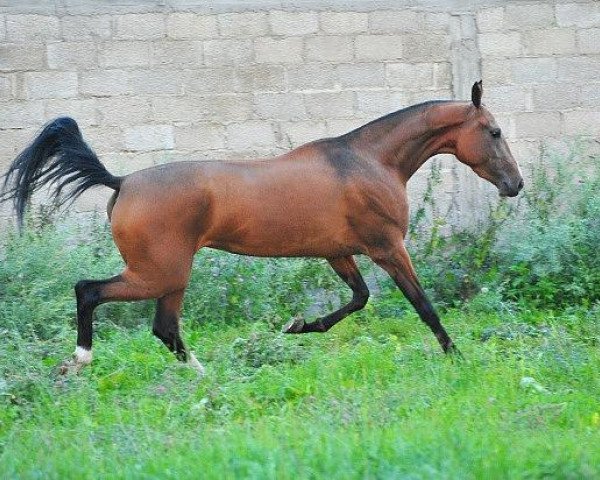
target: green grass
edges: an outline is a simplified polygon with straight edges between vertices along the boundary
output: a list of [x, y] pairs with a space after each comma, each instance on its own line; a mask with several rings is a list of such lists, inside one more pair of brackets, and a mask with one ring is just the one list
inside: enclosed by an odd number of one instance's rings
[[[207, 368], [207, 376], [200, 381], [192, 370], [176, 362], [145, 326], [126, 329], [108, 324], [99, 329], [93, 365], [78, 376], [58, 376], [57, 365], [72, 351], [74, 334], [68, 327], [49, 340], [29, 339], [7, 332], [0, 349], [3, 377], [0, 417], [0, 477], [9, 478], [437, 478], [600, 478], [600, 377], [596, 374], [600, 361], [600, 314], [582, 311], [559, 315], [541, 312], [495, 314], [467, 308], [448, 312], [444, 318], [466, 358], [458, 362], [442, 356], [432, 336], [412, 312], [397, 318], [379, 317], [372, 306], [367, 312], [347, 319], [326, 335], [284, 336], [262, 322], [230, 326], [211, 323], [186, 328], [186, 340]], [[534, 385], [522, 385], [524, 376], [536, 379]]]
[[41, 222], [46, 228], [29, 227], [21, 238], [10, 234], [0, 249], [0, 479], [120, 479], [211, 478], [308, 479], [600, 479], [600, 341], [599, 266], [597, 260], [597, 191], [590, 188], [580, 209], [560, 218], [561, 209], [543, 207], [554, 216], [545, 222], [507, 223], [502, 243], [496, 236], [502, 224], [444, 240], [435, 232], [414, 247], [417, 270], [438, 305], [453, 306], [442, 314], [443, 323], [465, 356], [463, 361], [443, 356], [433, 336], [389, 281], [378, 279], [379, 291], [363, 311], [346, 319], [325, 335], [284, 336], [277, 331], [297, 312], [330, 311], [339, 301], [322, 293], [339, 291], [344, 302], [350, 294], [323, 261], [254, 260], [208, 251], [198, 255], [184, 305], [185, 340], [208, 370], [203, 380], [189, 367], [179, 364], [150, 331], [153, 302], [103, 305], [96, 313], [94, 363], [78, 375], [60, 376], [57, 367], [73, 353], [75, 337], [73, 284], [82, 278], [104, 279], [121, 271], [122, 263], [102, 222], [64, 230]]

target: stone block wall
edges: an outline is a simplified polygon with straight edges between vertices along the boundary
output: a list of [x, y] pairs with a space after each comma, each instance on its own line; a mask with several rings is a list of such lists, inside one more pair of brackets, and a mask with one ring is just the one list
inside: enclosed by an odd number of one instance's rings
[[[59, 115], [70, 115], [78, 121], [87, 140], [114, 174], [126, 173], [159, 163], [180, 160], [247, 158], [277, 154], [314, 139], [343, 133], [380, 116], [420, 101], [443, 98], [467, 99], [473, 80], [484, 79], [484, 101], [500, 122], [521, 165], [536, 162], [542, 148], [561, 148], [578, 138], [591, 153], [600, 151], [600, 3], [594, 0], [519, 1], [349, 0], [286, 2], [271, 0], [47, 0], [9, 0], [0, 4], [0, 173], [45, 122]], [[442, 205], [452, 206], [451, 222], [468, 221], [481, 203], [481, 197], [494, 192], [454, 159], [443, 158]], [[109, 192], [87, 193], [77, 207], [81, 212], [101, 206]], [[412, 182], [413, 194], [418, 197], [427, 172], [420, 172]]]

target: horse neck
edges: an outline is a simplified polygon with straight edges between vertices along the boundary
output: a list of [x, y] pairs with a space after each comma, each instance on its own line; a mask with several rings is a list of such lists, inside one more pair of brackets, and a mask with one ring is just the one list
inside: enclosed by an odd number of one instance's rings
[[360, 148], [368, 148], [371, 157], [380, 163], [393, 169], [399, 174], [405, 184], [419, 168], [431, 157], [437, 154], [446, 153], [454, 154], [458, 127], [468, 118], [470, 103], [449, 101], [422, 104], [396, 113], [375, 121], [358, 130], [357, 142]]

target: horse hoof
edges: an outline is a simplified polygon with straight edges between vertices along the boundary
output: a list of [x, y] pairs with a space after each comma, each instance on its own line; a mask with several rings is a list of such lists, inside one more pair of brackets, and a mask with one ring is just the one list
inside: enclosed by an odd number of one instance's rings
[[71, 360], [66, 360], [59, 366], [58, 373], [61, 375], [78, 374], [85, 365], [85, 364], [81, 363]]
[[194, 354], [190, 352], [189, 354], [188, 365], [197, 371], [198, 375], [201, 379], [205, 374], [205, 370], [204, 366], [200, 363], [194, 355]]
[[450, 358], [453, 362], [461, 362], [465, 360], [464, 356], [458, 348], [453, 344], [447, 349], [446, 353]]
[[285, 325], [282, 330], [282, 333], [294, 334], [295, 333], [300, 333], [304, 330], [305, 322], [301, 317], [295, 317], [286, 324]]

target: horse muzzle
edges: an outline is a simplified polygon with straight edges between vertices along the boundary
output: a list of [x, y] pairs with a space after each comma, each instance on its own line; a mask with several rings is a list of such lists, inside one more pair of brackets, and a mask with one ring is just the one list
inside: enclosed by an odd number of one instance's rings
[[522, 189], [525, 184], [522, 177], [515, 182], [511, 182], [503, 179], [498, 187], [500, 196], [503, 197], [516, 197]]

